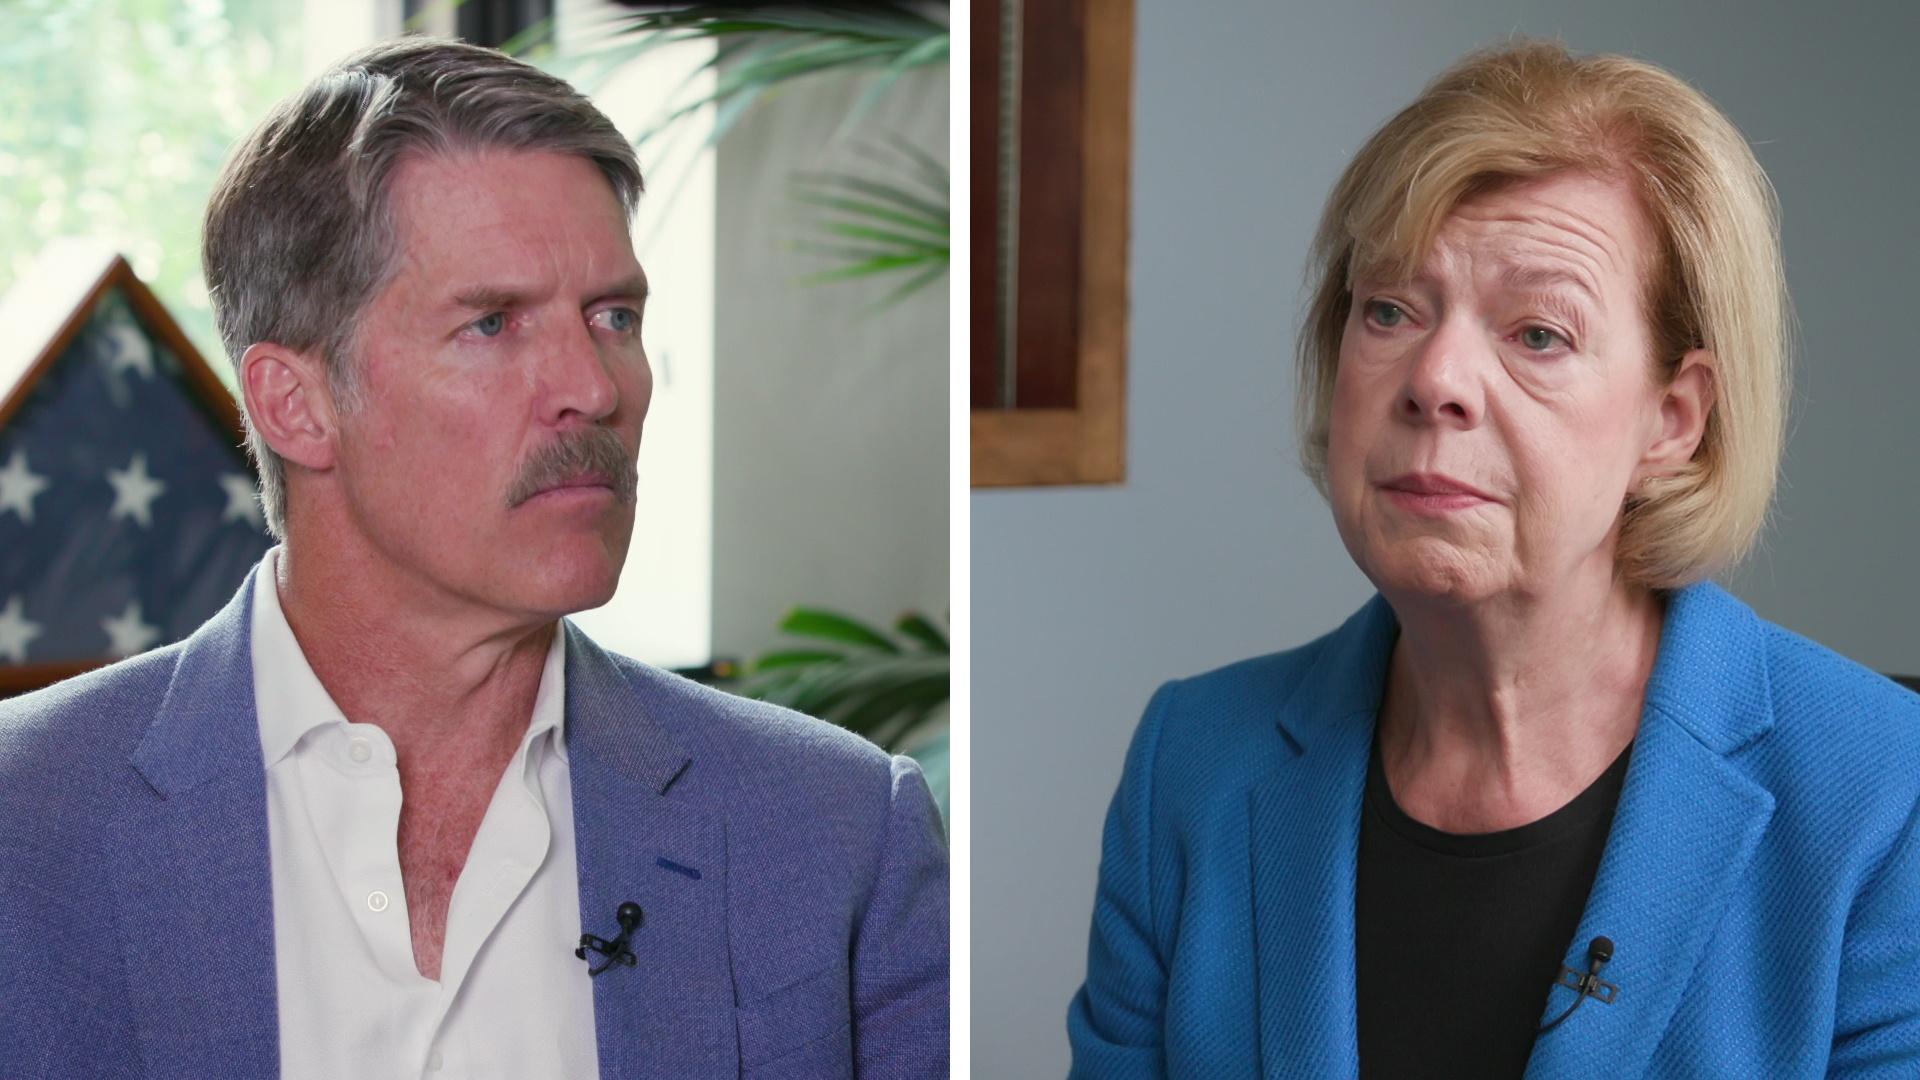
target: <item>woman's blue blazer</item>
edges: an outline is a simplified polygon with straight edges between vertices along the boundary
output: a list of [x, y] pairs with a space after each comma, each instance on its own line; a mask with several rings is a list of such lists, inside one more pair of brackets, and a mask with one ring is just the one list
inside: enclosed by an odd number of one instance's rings
[[[1705, 583], [1673, 593], [1616, 817], [1566, 963], [1585, 970], [1587, 941], [1604, 934], [1617, 944], [1604, 976], [1620, 988], [1611, 1005], [1591, 999], [1565, 1023], [1536, 1039], [1526, 1077], [1920, 1077], [1920, 696], [1758, 616], [1719, 587]], [[1336, 631], [1304, 646], [1163, 686], [1137, 729], [1106, 824], [1086, 983], [1069, 1008], [1075, 1078], [1357, 1076], [1354, 904], [1359, 825], [1369, 746], [1398, 622], [1378, 595]], [[1407, 971], [1442, 996], [1450, 991], [1447, 971]], [[1570, 1005], [1574, 990], [1551, 988], [1542, 1018]]]

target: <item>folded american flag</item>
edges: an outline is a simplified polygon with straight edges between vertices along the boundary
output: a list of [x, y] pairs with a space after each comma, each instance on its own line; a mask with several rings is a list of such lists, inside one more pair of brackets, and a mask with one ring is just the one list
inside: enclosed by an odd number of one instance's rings
[[210, 378], [197, 356], [184, 359], [165, 341], [185, 342], [176, 329], [152, 327], [159, 306], [119, 260], [88, 295], [83, 324], [51, 361], [10, 381], [0, 376], [0, 555], [0, 667], [97, 661], [129, 656], [189, 634], [226, 601], [272, 541], [264, 529], [252, 474], [230, 417], [209, 397]]

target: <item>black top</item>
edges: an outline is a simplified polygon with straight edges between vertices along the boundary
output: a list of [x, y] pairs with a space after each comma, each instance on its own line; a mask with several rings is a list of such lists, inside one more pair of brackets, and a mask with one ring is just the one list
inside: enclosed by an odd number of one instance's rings
[[1562, 808], [1531, 824], [1490, 834], [1450, 834], [1419, 823], [1398, 808], [1385, 778], [1376, 741], [1370, 760], [1360, 837], [1356, 908], [1359, 1069], [1366, 1080], [1522, 1076], [1551, 987], [1565, 958], [1584, 966], [1586, 944], [1572, 942], [1601, 858], [1627, 767], [1630, 746], [1591, 786]]

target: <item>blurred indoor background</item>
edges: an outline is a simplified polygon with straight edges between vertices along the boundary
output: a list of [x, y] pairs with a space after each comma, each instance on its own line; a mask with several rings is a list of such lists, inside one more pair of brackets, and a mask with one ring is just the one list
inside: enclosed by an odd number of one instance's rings
[[[576, 83], [636, 142], [648, 189], [634, 225], [635, 248], [653, 283], [645, 336], [657, 383], [640, 458], [639, 514], [626, 570], [613, 603], [575, 619], [612, 649], [828, 715], [898, 748], [925, 750], [943, 795], [948, 574], [947, 6], [939, 3], [839, 4], [738, 26], [742, 4], [621, 4], [609, 0], [7, 0], [0, 20], [0, 294], [34, 275], [45, 253], [70, 237], [124, 256], [223, 382], [234, 378], [216, 337], [199, 266], [199, 229], [206, 198], [227, 150], [279, 100], [349, 51], [410, 29], [504, 47]], [[0, 424], [0, 465], [8, 462], [7, 430]], [[12, 342], [27, 359], [40, 342]], [[0, 605], [17, 582], [0, 580]], [[151, 545], [182, 542], [156, 532]]]
[[972, 1060], [978, 1077], [1059, 1077], [1068, 1065], [1064, 1015], [1084, 972], [1102, 823], [1127, 743], [1152, 690], [1163, 681], [1303, 643], [1334, 628], [1372, 593], [1341, 547], [1326, 506], [1297, 468], [1292, 420], [1293, 350], [1308, 241], [1331, 183], [1365, 138], [1457, 57], [1512, 33], [1561, 38], [1577, 50], [1626, 52], [1668, 67], [1715, 99], [1753, 142], [1783, 204], [1785, 259], [1801, 327], [1796, 405], [1775, 522], [1755, 559], [1726, 583], [1761, 614], [1883, 672], [1920, 673], [1920, 583], [1912, 554], [1920, 527], [1920, 426], [1912, 418], [1920, 377], [1909, 320], [1920, 283], [1920, 213], [1914, 205], [1920, 77], [1910, 55], [1920, 9], [1898, 2], [1846, 4], [1472, 0], [1275, 4], [1252, 0], [1135, 0], [1126, 480], [1121, 485], [978, 491], [972, 496], [972, 820]]

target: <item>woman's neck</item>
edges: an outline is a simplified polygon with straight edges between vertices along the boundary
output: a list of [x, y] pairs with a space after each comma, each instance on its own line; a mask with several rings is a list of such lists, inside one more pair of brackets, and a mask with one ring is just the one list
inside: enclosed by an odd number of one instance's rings
[[1438, 829], [1464, 833], [1497, 831], [1536, 821], [1564, 805], [1597, 779], [1635, 737], [1665, 610], [1659, 595], [1611, 581], [1602, 587], [1468, 605], [1395, 602], [1401, 630], [1393, 652], [1379, 719], [1382, 761], [1395, 799], [1407, 814]]

